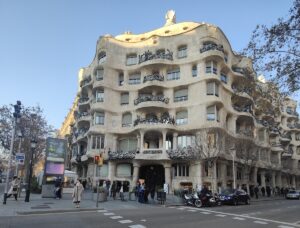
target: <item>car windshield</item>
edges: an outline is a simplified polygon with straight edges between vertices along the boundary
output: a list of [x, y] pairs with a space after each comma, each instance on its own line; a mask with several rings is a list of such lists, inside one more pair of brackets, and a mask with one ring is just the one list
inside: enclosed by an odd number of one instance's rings
[[234, 193], [235, 192], [231, 189], [228, 189], [224, 190], [220, 193], [226, 195]]

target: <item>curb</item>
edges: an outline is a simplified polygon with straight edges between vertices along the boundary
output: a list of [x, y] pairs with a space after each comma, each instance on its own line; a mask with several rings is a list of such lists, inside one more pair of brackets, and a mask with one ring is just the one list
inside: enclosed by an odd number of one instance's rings
[[60, 209], [46, 210], [40, 211], [42, 210], [30, 211], [17, 211], [16, 214], [19, 215], [32, 215], [37, 214], [35, 215], [49, 214], [54, 213], [52, 214], [59, 213], [64, 213], [81, 212], [91, 212], [99, 210], [103, 210], [103, 208], [75, 208], [77, 209], [73, 208], [75, 209]]

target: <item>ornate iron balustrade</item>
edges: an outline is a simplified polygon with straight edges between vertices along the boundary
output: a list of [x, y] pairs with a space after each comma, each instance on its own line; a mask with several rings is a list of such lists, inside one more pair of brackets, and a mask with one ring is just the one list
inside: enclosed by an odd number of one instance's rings
[[236, 111], [241, 112], [247, 112], [251, 114], [252, 114], [252, 110], [250, 106], [246, 106], [242, 107], [236, 105], [232, 105], [232, 106]]
[[251, 88], [243, 87], [239, 87], [233, 84], [231, 88], [232, 88], [232, 90], [236, 93], [243, 93], [243, 92], [249, 95], [251, 95], [252, 91], [252, 90]]
[[89, 101], [89, 97], [80, 97], [78, 101], [80, 103], [84, 103], [88, 101]]
[[78, 112], [74, 112], [74, 115], [75, 119], [81, 119], [82, 118], [90, 115], [90, 112], [80, 112], [82, 113]]
[[249, 137], [254, 137], [253, 131], [250, 129], [239, 129], [235, 132], [238, 134]]
[[150, 150], [143, 150], [143, 154], [162, 154], [162, 150], [158, 149], [154, 149]]
[[291, 141], [292, 138], [290, 133], [284, 133], [280, 134], [280, 137], [283, 138], [290, 139]]
[[170, 159], [179, 160], [193, 160], [201, 156], [200, 155], [199, 151], [195, 148], [190, 146], [187, 147], [180, 148], [176, 149], [173, 149], [167, 150], [168, 156], [169, 154]]
[[200, 53], [203, 53], [207, 51], [213, 50], [217, 50], [222, 52], [223, 54], [224, 52], [224, 50], [223, 45], [219, 45], [211, 43], [207, 44], [206, 44], [200, 49]]
[[136, 150], [124, 151], [123, 150], [111, 151], [109, 150], [108, 152], [109, 160], [121, 160], [130, 159], [134, 159], [134, 158], [136, 154]]
[[80, 87], [82, 87], [90, 83], [91, 81], [91, 76], [90, 76], [86, 78], [80, 82]]
[[173, 60], [173, 52], [172, 52], [168, 49], [167, 48], [167, 53], [163, 52], [155, 53], [153, 53], [150, 51], [149, 50], [144, 53], [145, 54], [139, 55], [139, 64], [140, 64], [147, 61], [155, 59], [162, 59]]
[[152, 74], [154, 75], [150, 75], [144, 76], [143, 83], [144, 83], [148, 81], [153, 81], [155, 80], [160, 81], [164, 81], [164, 76], [162, 75], [156, 74]]
[[175, 119], [174, 117], [170, 117], [168, 113], [164, 113], [160, 118], [155, 117], [145, 118], [140, 118], [138, 115], [138, 117], [134, 122], [134, 126], [136, 126], [140, 124], [170, 124], [175, 125]]
[[257, 123], [262, 125], [266, 127], [270, 126], [269, 125], [268, 121], [264, 120], [256, 119], [256, 121]]
[[134, 104], [137, 105], [140, 103], [150, 101], [157, 101], [162, 102], [166, 104], [170, 103], [169, 102], [169, 98], [166, 98], [162, 95], [148, 95], [146, 96], [141, 96], [134, 100]]
[[245, 74], [245, 69], [240, 67], [232, 67], [232, 70], [237, 73], [239, 73], [243, 75]]
[[270, 126], [269, 129], [270, 132], [273, 133], [280, 134], [279, 128], [275, 126]]

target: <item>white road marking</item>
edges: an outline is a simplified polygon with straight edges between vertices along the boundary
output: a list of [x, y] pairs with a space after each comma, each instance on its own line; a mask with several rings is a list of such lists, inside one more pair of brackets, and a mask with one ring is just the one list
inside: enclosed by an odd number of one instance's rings
[[206, 214], [207, 215], [212, 213], [209, 212], [201, 212], [202, 214]]
[[277, 227], [281, 228], [295, 228], [292, 226], [280, 225], [280, 226]]
[[[292, 223], [279, 221], [270, 219], [266, 219], [250, 216], [243, 215], [231, 213], [222, 212], [218, 211], [204, 209], [198, 208], [194, 208], [194, 210], [198, 210], [199, 211], [212, 213], [228, 215], [229, 216], [237, 216], [249, 219], [259, 220], [262, 221], [275, 223], [283, 225], [286, 225], [287, 227], [279, 227], [282, 228], [289, 228], [300, 227], [300, 225]], [[289, 225], [291, 227], [288, 227]]]
[[197, 210], [191, 209], [187, 211], [191, 212], [197, 212]]
[[245, 218], [237, 217], [233, 217], [233, 219], [238, 220], [245, 220]]
[[138, 224], [136, 225], [132, 225], [128, 227], [130, 228], [147, 228], [145, 226]]
[[128, 223], [132, 223], [132, 221], [130, 220], [119, 220], [121, 221], [117, 221], [123, 224]]
[[109, 218], [113, 219], [120, 219], [124, 217], [121, 216], [113, 216]]
[[96, 211], [100, 213], [101, 212], [107, 212], [107, 210], [100, 210]]
[[176, 208], [174, 207], [168, 207], [171, 208]]
[[182, 207], [180, 207], [176, 209], [180, 210], [185, 210], [187, 208]]
[[261, 221], [254, 221], [254, 223], [261, 224], [269, 224], [267, 222]]
[[214, 216], [222, 217], [226, 217], [228, 215], [221, 214], [217, 214]]
[[115, 215], [115, 213], [110, 213], [112, 212], [108, 213], [104, 213], [104, 215], [108, 216], [113, 215]]
[[142, 219], [139, 221], [146, 222], [146, 219]]

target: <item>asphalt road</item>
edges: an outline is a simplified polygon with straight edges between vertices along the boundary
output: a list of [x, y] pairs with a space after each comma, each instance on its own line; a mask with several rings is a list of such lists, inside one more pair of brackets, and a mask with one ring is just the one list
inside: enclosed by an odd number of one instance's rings
[[101, 210], [93, 212], [80, 212], [34, 215], [7, 217], [0, 217], [0, 228], [7, 228], [80, 228], [85, 227], [98, 228], [100, 227], [107, 228], [111, 227], [120, 228], [128, 227], [133, 228], [158, 227], [177, 228], [181, 227], [186, 228], [205, 227], [210, 228], [220, 227], [225, 228], [246, 227], [272, 227], [285, 228], [300, 227], [300, 201], [296, 200], [276, 200], [270, 201], [257, 202], [249, 205], [213, 207], [209, 208], [175, 207], [166, 207], [146, 205], [143, 209], [123, 209], [111, 211]]

